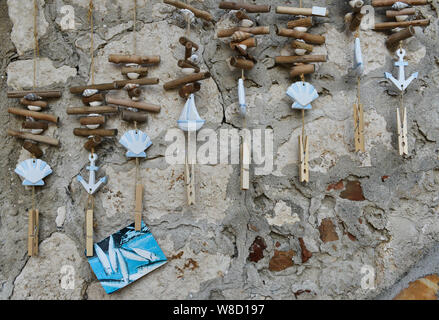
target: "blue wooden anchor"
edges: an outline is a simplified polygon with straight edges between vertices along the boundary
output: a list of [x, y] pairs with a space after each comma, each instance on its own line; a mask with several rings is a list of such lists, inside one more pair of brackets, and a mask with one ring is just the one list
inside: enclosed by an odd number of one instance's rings
[[85, 167], [89, 172], [90, 170], [89, 177], [89, 181], [87, 184], [80, 174], [77, 177], [78, 182], [80, 182], [89, 194], [93, 194], [99, 189], [101, 185], [107, 182], [107, 178], [105, 177], [101, 178], [96, 184], [95, 181], [95, 174], [99, 169], [99, 167], [95, 166], [95, 162], [96, 162], [98, 158], [97, 154], [91, 153], [89, 156], [90, 166]]
[[399, 76], [398, 80], [395, 79], [392, 74], [391, 74], [387, 72], [385, 74], [386, 79], [387, 79], [391, 80], [394, 85], [401, 91], [403, 91], [410, 85], [412, 81], [418, 77], [418, 72], [413, 73], [408, 79], [405, 79], [405, 67], [408, 66], [408, 62], [405, 62], [404, 59], [406, 52], [404, 49], [398, 49], [397, 54], [399, 58], [399, 59], [396, 63], [395, 61], [395, 66], [399, 67]]

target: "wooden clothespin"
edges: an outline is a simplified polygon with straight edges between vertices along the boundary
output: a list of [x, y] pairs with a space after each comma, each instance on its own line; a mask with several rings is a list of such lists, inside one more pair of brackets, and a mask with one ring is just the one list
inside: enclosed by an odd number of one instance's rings
[[192, 205], [195, 204], [195, 183], [194, 178], [195, 174], [195, 165], [194, 163], [190, 163], [189, 160], [188, 155], [186, 155], [185, 162], [185, 181], [187, 193], [187, 201], [188, 205]]
[[39, 220], [39, 213], [38, 209], [30, 209], [29, 212], [28, 233], [28, 256], [34, 256], [38, 255], [38, 248]]
[[88, 209], [86, 212], [86, 255], [89, 257], [93, 256], [93, 209]]
[[359, 104], [355, 103], [353, 106], [354, 110], [354, 123], [355, 129], [354, 127], [355, 135], [355, 149], [358, 153], [358, 151], [365, 152], [365, 148], [364, 127], [364, 111], [363, 106], [360, 102]]
[[243, 137], [243, 140], [241, 146], [241, 189], [243, 190], [247, 190], [249, 189], [250, 179], [250, 155], [251, 151], [250, 149], [250, 145], [245, 137]]
[[135, 211], [135, 230], [140, 232], [141, 228], [142, 215], [143, 207], [143, 185], [137, 183], [136, 187], [136, 191], [135, 196], [136, 200]]
[[300, 182], [309, 182], [309, 151], [308, 136], [299, 136], [299, 158], [300, 162], [299, 167], [299, 174]]
[[[407, 126], [407, 119], [406, 108], [404, 107], [403, 106], [401, 111], [398, 107], [397, 110], [397, 115], [398, 137], [399, 153], [401, 156], [408, 155], [408, 140], [407, 131], [408, 133]], [[402, 116], [401, 114], [402, 111]]]

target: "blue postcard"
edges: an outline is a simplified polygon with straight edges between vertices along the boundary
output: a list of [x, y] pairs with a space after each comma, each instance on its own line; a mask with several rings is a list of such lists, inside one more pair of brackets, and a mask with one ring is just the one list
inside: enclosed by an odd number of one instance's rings
[[134, 223], [117, 232], [100, 242], [94, 244], [94, 256], [88, 257], [88, 261], [93, 271], [108, 295], [122, 288], [139, 279], [150, 272], [158, 268], [166, 263], [167, 259], [155, 239], [146, 225], [142, 222], [141, 231], [135, 231]]

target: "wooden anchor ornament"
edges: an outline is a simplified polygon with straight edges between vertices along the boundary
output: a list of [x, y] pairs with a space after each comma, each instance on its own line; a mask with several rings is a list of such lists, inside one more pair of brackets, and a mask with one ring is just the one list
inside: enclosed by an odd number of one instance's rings
[[59, 120], [57, 116], [51, 114], [40, 112], [44, 109], [48, 109], [48, 103], [45, 99], [54, 98], [58, 98], [62, 95], [61, 91], [55, 90], [36, 90], [38, 75], [37, 66], [39, 57], [38, 36], [37, 28], [38, 6], [36, 0], [34, 0], [34, 53], [33, 76], [33, 89], [25, 91], [13, 91], [7, 93], [8, 98], [20, 98], [19, 103], [27, 109], [12, 107], [8, 108], [8, 113], [25, 118], [21, 130], [8, 129], [6, 134], [24, 140], [23, 148], [31, 154], [31, 158], [25, 160], [17, 164], [15, 171], [23, 180], [22, 185], [32, 189], [32, 209], [28, 210], [28, 256], [38, 256], [39, 232], [39, 211], [36, 207], [36, 201], [35, 197], [36, 187], [41, 187], [45, 185], [44, 179], [53, 172], [49, 164], [39, 158], [43, 157], [43, 150], [39, 147], [39, 143], [54, 146], [59, 146], [59, 140], [55, 138], [42, 135], [44, 131], [48, 129], [49, 123], [57, 124]]
[[188, 38], [189, 37], [191, 24], [195, 21], [195, 17], [200, 18], [208, 22], [212, 21], [213, 17], [210, 13], [195, 8], [179, 1], [164, 0], [164, 3], [171, 5], [181, 10], [181, 14], [186, 18], [186, 36], [180, 37], [179, 42], [184, 48], [184, 60], [179, 60], [178, 65], [181, 69], [183, 76], [177, 79], [168, 82], [163, 85], [165, 90], [179, 89], [179, 95], [186, 101], [177, 124], [180, 129], [187, 133], [187, 149], [185, 149], [185, 181], [188, 205], [194, 205], [196, 201], [195, 192], [195, 175], [196, 153], [196, 132], [201, 129], [205, 122], [200, 116], [197, 110], [195, 102], [195, 93], [201, 89], [200, 81], [210, 78], [210, 73], [200, 71], [199, 65], [201, 60], [198, 51], [200, 46]]
[[405, 92], [408, 87], [418, 76], [418, 72], [413, 73], [410, 77], [406, 78], [406, 73], [405, 69], [409, 64], [404, 60], [406, 52], [403, 48], [403, 41], [410, 38], [416, 34], [414, 26], [429, 26], [430, 19], [417, 19], [409, 20], [410, 17], [416, 15], [416, 10], [412, 6], [426, 5], [428, 0], [406, 0], [402, 1], [386, 0], [372, 0], [372, 6], [377, 7], [390, 7], [393, 9], [385, 11], [388, 18], [395, 18], [395, 22], [376, 23], [374, 29], [378, 31], [389, 30], [393, 32], [386, 41], [386, 45], [390, 52], [395, 52], [398, 59], [394, 64], [398, 69], [398, 78], [395, 78], [390, 72], [385, 72], [385, 78], [391, 82], [397, 89], [400, 93], [400, 103], [397, 109], [397, 118], [398, 148], [400, 156], [408, 156], [408, 138], [407, 115], [407, 111], [404, 105], [403, 97]]
[[291, 108], [301, 110], [302, 116], [302, 133], [299, 137], [299, 178], [300, 182], [309, 182], [309, 140], [305, 130], [305, 111], [313, 109], [311, 103], [319, 97], [316, 89], [309, 83], [305, 81], [305, 75], [315, 73], [315, 65], [309, 63], [327, 62], [327, 57], [323, 55], [311, 55], [314, 45], [319, 45], [324, 44], [326, 40], [324, 36], [308, 33], [308, 29], [312, 26], [314, 17], [328, 17], [328, 10], [323, 7], [314, 6], [311, 8], [303, 8], [302, 0], [299, 0], [299, 7], [292, 7], [280, 6], [276, 7], [276, 13], [297, 16], [297, 19], [288, 22], [287, 28], [280, 28], [276, 26], [276, 35], [295, 39], [290, 45], [296, 55], [286, 56], [278, 56], [274, 58], [276, 64], [290, 66], [290, 77], [295, 78], [299, 76], [301, 80], [294, 83], [288, 88], [286, 95], [295, 100]]
[[[247, 108], [244, 83], [245, 79], [245, 71], [253, 69], [257, 61], [247, 50], [251, 48], [257, 47], [257, 41], [252, 28], [256, 28], [265, 30], [262, 34], [269, 34], [269, 27], [261, 26], [256, 26], [256, 21], [249, 16], [250, 13], [263, 13], [270, 12], [272, 6], [268, 5], [261, 5], [223, 1], [219, 3], [219, 8], [227, 10], [236, 10], [235, 15], [238, 25], [236, 28], [232, 28], [232, 30], [237, 30], [232, 33], [221, 30], [217, 34], [219, 38], [230, 37], [230, 48], [236, 51], [237, 56], [232, 57], [228, 60], [232, 70], [237, 69], [241, 69], [241, 76], [238, 80], [238, 96], [240, 112], [243, 120], [243, 128], [247, 129], [247, 123], [246, 119], [247, 113]], [[241, 166], [240, 175], [240, 184], [242, 190], [248, 190], [250, 185], [251, 144], [247, 135], [242, 135], [240, 151]]]
[[[143, 192], [144, 188], [140, 180], [140, 168], [139, 159], [146, 158], [145, 150], [153, 144], [147, 134], [138, 129], [138, 124], [147, 122], [147, 117], [146, 113], [141, 111], [151, 112], [155, 113], [160, 112], [161, 107], [150, 103], [140, 102], [142, 92], [140, 88], [141, 84], [134, 81], [135, 80], [144, 78], [148, 74], [147, 66], [158, 65], [161, 59], [160, 56], [140, 56], [136, 55], [137, 48], [136, 31], [136, 18], [137, 2], [134, 0], [133, 37], [133, 54], [129, 55], [113, 54], [109, 56], [109, 62], [118, 63], [126, 63], [122, 70], [122, 74], [126, 76], [129, 80], [125, 87], [129, 97], [128, 99], [118, 99], [110, 97], [106, 98], [107, 103], [126, 108], [122, 113], [122, 120], [132, 123], [135, 130], [129, 130], [120, 138], [119, 143], [123, 145], [127, 150], [126, 156], [131, 159], [135, 159], [136, 164], [135, 185], [135, 192], [134, 225], [136, 231], [140, 231], [142, 226], [143, 196]], [[147, 84], [159, 84], [159, 78], [154, 80]]]

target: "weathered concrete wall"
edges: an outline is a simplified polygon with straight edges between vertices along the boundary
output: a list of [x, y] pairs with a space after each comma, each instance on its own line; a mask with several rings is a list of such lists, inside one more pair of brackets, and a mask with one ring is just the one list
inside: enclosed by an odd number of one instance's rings
[[[420, 76], [404, 97], [408, 112], [410, 155], [406, 160], [397, 155], [396, 117], [395, 110], [398, 100], [383, 77], [384, 71], [392, 71], [393, 57], [384, 46], [385, 34], [371, 31], [362, 32], [363, 52], [367, 68], [362, 90], [366, 121], [366, 153], [360, 156], [354, 153], [352, 107], [356, 94], [355, 81], [346, 74], [351, 65], [353, 37], [344, 31], [343, 15], [350, 10], [345, 1], [312, 1], [316, 5], [329, 6], [330, 19], [321, 19], [311, 32], [325, 35], [327, 43], [315, 50], [330, 57], [309, 80], [321, 94], [312, 111], [306, 113], [306, 127], [310, 140], [311, 183], [305, 185], [298, 182], [297, 161], [297, 137], [301, 131], [301, 114], [290, 110], [291, 100], [284, 95], [291, 82], [286, 69], [274, 67], [270, 58], [288, 50], [288, 41], [274, 35], [258, 37], [259, 46], [251, 52], [260, 62], [246, 77], [250, 128], [273, 129], [275, 172], [252, 177], [250, 190], [244, 194], [239, 188], [239, 167], [235, 165], [201, 165], [197, 167], [198, 204], [192, 208], [186, 207], [182, 166], [168, 166], [164, 158], [166, 148], [165, 133], [170, 128], [174, 128], [184, 102], [175, 91], [166, 92], [159, 86], [143, 89], [148, 101], [163, 105], [162, 113], [149, 117], [148, 124], [141, 128], [154, 140], [147, 159], [141, 162], [141, 176], [145, 186], [144, 217], [171, 262], [113, 296], [107, 296], [92, 273], [84, 256], [84, 209], [86, 196], [74, 177], [86, 167], [87, 158], [82, 139], [72, 135], [72, 130], [80, 124], [65, 112], [66, 106], [81, 106], [80, 98], [70, 95], [68, 87], [89, 82], [89, 28], [87, 20], [88, 0], [40, 0], [39, 32], [41, 53], [39, 83], [41, 87], [63, 89], [63, 98], [52, 102], [49, 109], [62, 119], [59, 128], [51, 127], [47, 134], [61, 139], [61, 148], [44, 148], [44, 158], [54, 169], [44, 188], [37, 192], [37, 204], [41, 213], [40, 256], [29, 259], [26, 252], [27, 210], [31, 205], [31, 192], [22, 186], [19, 178], [13, 171], [18, 161], [28, 156], [17, 139], [6, 137], [6, 127], [19, 128], [21, 120], [7, 114], [6, 107], [18, 103], [6, 98], [6, 91], [29, 86], [32, 82], [32, 8], [30, 0], [0, 1], [1, 103], [0, 176], [0, 298], [65, 299], [201, 298], [270, 299], [327, 299], [389, 297], [385, 292], [405, 274], [439, 239], [439, 150], [438, 146], [439, 120], [439, 58], [437, 1], [418, 10], [433, 22], [415, 38], [406, 42], [410, 72], [419, 70]], [[192, 27], [191, 38], [201, 43], [202, 67], [212, 73], [212, 78], [204, 82], [197, 98], [199, 111], [210, 129], [240, 128], [242, 124], [238, 113], [236, 82], [240, 72], [231, 72], [225, 61], [232, 53], [225, 42], [215, 38], [216, 29], [228, 24], [230, 16], [217, 9], [217, 1], [205, 0], [203, 6], [211, 11], [218, 21], [216, 25], [205, 25], [199, 21]], [[126, 160], [124, 148], [114, 140], [107, 140], [100, 150], [100, 165], [110, 181], [96, 198], [96, 239], [101, 239], [132, 222], [134, 163]], [[149, 73], [163, 83], [179, 74], [176, 64], [183, 54], [177, 39], [184, 34], [184, 22], [179, 12], [159, 1], [138, 0], [138, 50], [145, 54], [161, 54], [163, 63]], [[132, 51], [132, 3], [125, 0], [95, 0], [96, 82], [106, 82], [122, 78], [118, 67], [108, 63], [108, 54], [117, 52], [126, 53]], [[62, 31], [60, 8], [67, 4], [75, 8], [76, 30]], [[272, 13], [259, 16], [260, 25], [286, 24], [288, 17], [276, 15]], [[74, 270], [75, 288], [65, 290], [61, 284], [66, 270]], [[365, 289], [361, 285], [368, 273], [375, 271], [375, 289]], [[129, 126], [113, 116], [106, 127], [117, 127], [122, 134]], [[284, 2], [272, 1], [273, 6]]]

